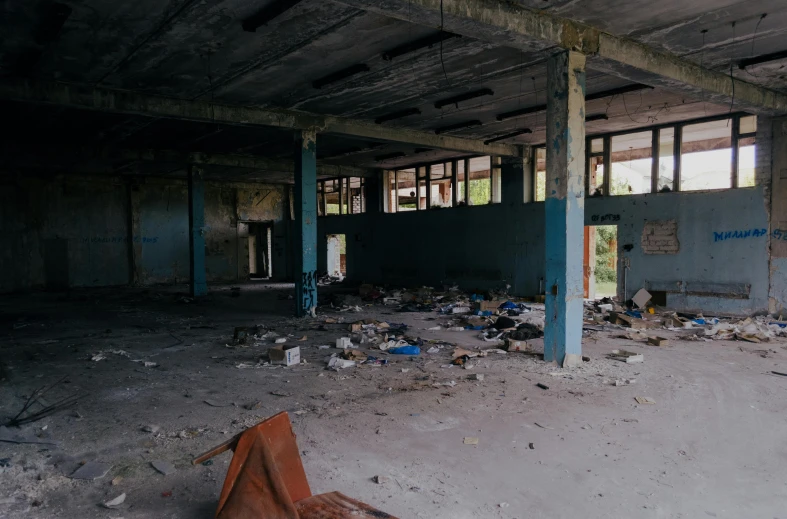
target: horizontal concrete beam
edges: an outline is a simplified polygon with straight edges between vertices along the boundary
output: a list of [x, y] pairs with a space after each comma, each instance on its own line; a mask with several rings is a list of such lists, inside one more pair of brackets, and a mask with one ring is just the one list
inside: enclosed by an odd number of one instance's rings
[[605, 33], [597, 28], [543, 11], [538, 11], [500, 0], [336, 0], [346, 5], [409, 22], [436, 28], [443, 24], [445, 30], [465, 36], [527, 51], [548, 51], [553, 48], [576, 50], [588, 55], [590, 67], [637, 82], [673, 90], [684, 91], [695, 97], [756, 113], [767, 115], [787, 114], [787, 94], [775, 91], [737, 79], [723, 73], [703, 68], [687, 59], [641, 44], [629, 39]]
[[370, 122], [332, 116], [325, 116], [289, 110], [218, 104], [206, 101], [197, 101], [150, 95], [80, 85], [51, 82], [40, 82], [18, 79], [0, 80], [0, 99], [46, 104], [106, 112], [243, 126], [265, 126], [286, 129], [310, 129], [322, 133], [333, 133], [382, 141], [402, 143], [475, 154], [510, 156], [522, 156], [522, 147], [496, 143], [486, 145], [480, 140], [440, 135], [422, 131], [387, 127]]
[[[56, 148], [49, 147], [35, 154], [25, 151], [19, 152], [6, 148], [0, 148], [6, 161], [13, 162], [19, 160], [26, 165], [61, 167], [66, 164], [85, 163], [93, 161], [154, 162], [170, 164], [182, 164], [184, 168], [190, 164], [218, 166], [276, 173], [283, 173], [294, 176], [294, 160], [268, 158], [249, 155], [233, 154], [221, 154], [198, 152], [186, 152], [171, 150], [105, 148]], [[321, 177], [365, 177], [374, 175], [377, 169], [318, 163], [317, 174]]]

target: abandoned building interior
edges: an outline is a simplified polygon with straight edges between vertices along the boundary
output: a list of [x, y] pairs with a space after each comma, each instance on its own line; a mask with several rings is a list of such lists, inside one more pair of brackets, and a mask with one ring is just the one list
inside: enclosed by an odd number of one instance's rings
[[[30, 0], [0, 4], [0, 505], [0, 519], [33, 518], [520, 518], [787, 518], [785, 477], [787, 361], [787, 5], [783, 0], [329, 0]], [[255, 469], [275, 482], [247, 493]], [[291, 483], [292, 466], [300, 466], [300, 486]]]

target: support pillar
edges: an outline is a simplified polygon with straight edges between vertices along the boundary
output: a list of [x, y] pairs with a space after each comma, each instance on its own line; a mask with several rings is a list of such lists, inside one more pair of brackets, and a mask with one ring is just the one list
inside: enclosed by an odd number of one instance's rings
[[526, 159], [522, 157], [501, 157], [500, 174], [502, 204], [509, 206], [517, 206], [529, 200], [529, 187], [532, 182], [528, 181], [530, 176], [528, 173], [530, 169]]
[[188, 169], [188, 208], [189, 212], [190, 290], [192, 297], [206, 296], [207, 292], [205, 260], [205, 242], [204, 233], [205, 229], [204, 204], [204, 189], [203, 170], [191, 164]]
[[585, 146], [584, 112], [585, 98], [585, 56], [575, 51], [563, 51], [550, 56], [547, 66], [546, 195], [545, 207], [546, 265], [546, 311], [544, 353], [545, 361], [556, 362], [565, 368], [581, 364], [581, 350], [583, 307], [584, 174]]
[[295, 136], [295, 175], [294, 196], [295, 224], [295, 258], [296, 316], [314, 315], [317, 305], [317, 281], [316, 277], [317, 259], [317, 207], [316, 142], [316, 133], [312, 131], [296, 131]]

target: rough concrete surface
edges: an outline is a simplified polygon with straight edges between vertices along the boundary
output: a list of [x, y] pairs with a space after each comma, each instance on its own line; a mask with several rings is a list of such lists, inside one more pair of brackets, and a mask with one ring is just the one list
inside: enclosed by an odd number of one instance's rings
[[[292, 285], [243, 285], [238, 298], [226, 287], [213, 286], [206, 301], [184, 301], [186, 287], [153, 289], [84, 289], [65, 296], [54, 294], [8, 295], [0, 303], [0, 380], [0, 421], [14, 415], [32, 391], [65, 375], [67, 382], [56, 387], [47, 402], [78, 392], [87, 395], [73, 407], [26, 426], [34, 434], [63, 442], [58, 446], [0, 443], [0, 518], [212, 518], [231, 454], [218, 455], [211, 465], [191, 466], [190, 459], [279, 410], [289, 410], [313, 493], [339, 491], [401, 518], [786, 518], [787, 491], [784, 478], [787, 379], [770, 371], [787, 372], [785, 339], [765, 343], [681, 341], [674, 332], [658, 331], [672, 346], [660, 348], [613, 337], [621, 331], [592, 332], [583, 339], [583, 353], [592, 359], [574, 370], [564, 370], [524, 354], [491, 355], [477, 360], [472, 370], [440, 367], [449, 363], [451, 347], [413, 359], [389, 355], [390, 365], [326, 371], [324, 358], [336, 350], [317, 348], [348, 334], [346, 324], [325, 324], [326, 315], [349, 322], [366, 317], [410, 324], [409, 335], [441, 340], [471, 348], [485, 345], [474, 332], [427, 331], [443, 320], [435, 313], [397, 313], [388, 306], [363, 307], [361, 312], [341, 313], [320, 309], [317, 318], [293, 319]], [[237, 368], [243, 363], [256, 366], [273, 339], [232, 346], [234, 327], [264, 324], [300, 347], [306, 363], [297, 366]], [[92, 482], [67, 478], [83, 461], [110, 463], [109, 474]], [[644, 355], [644, 364], [629, 364], [605, 358], [607, 353], [620, 348]], [[178, 472], [163, 477], [150, 463], [159, 460], [173, 464]], [[126, 500], [112, 511], [102, 505], [124, 492]], [[634, 397], [649, 397], [656, 404], [638, 404]], [[478, 438], [478, 445], [465, 445], [465, 438]], [[225, 407], [210, 406], [205, 401], [230, 403]], [[455, 380], [456, 386], [431, 386]], [[635, 382], [614, 386], [615, 379]], [[102, 351], [105, 360], [92, 361]]]

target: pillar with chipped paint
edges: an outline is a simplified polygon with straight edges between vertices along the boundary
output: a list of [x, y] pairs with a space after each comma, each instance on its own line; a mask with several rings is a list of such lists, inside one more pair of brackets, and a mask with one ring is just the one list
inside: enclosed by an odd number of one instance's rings
[[198, 166], [190, 165], [188, 169], [188, 200], [189, 222], [189, 247], [190, 253], [189, 257], [190, 271], [190, 292], [193, 297], [203, 296], [207, 294], [205, 259], [205, 216], [204, 187], [203, 172]]
[[548, 58], [547, 74], [546, 185], [545, 215], [546, 227], [546, 313], [544, 351], [544, 360], [568, 367], [581, 363], [581, 351], [583, 303], [584, 175], [585, 145], [584, 113], [585, 95], [585, 56], [575, 51], [562, 51]]
[[295, 131], [295, 174], [294, 197], [295, 227], [295, 244], [296, 316], [313, 315], [317, 305], [317, 282], [316, 278], [317, 256], [317, 193], [316, 156], [316, 133], [312, 131]]

